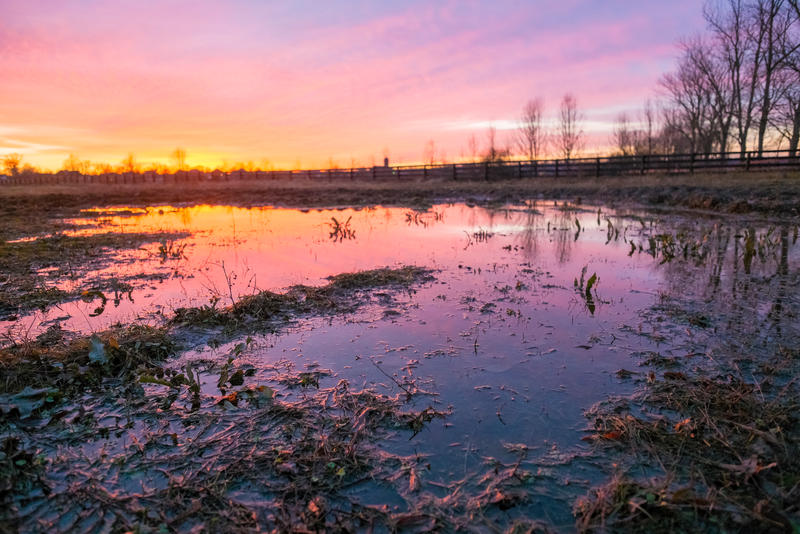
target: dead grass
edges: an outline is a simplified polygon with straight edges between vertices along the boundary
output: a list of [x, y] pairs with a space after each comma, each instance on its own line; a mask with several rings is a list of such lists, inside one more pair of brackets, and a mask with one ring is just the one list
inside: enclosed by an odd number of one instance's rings
[[[61, 277], [80, 278], [90, 266], [106, 261], [114, 251], [138, 248], [145, 244], [161, 241], [168, 237], [173, 239], [183, 237], [187, 234], [169, 233], [117, 233], [109, 232], [84, 236], [51, 235], [25, 241], [11, 242], [0, 241], [0, 320], [38, 309], [45, 309], [54, 304], [78, 298], [83, 290], [90, 290], [90, 280], [81, 290], [70, 292], [63, 291], [53, 286], [53, 282]], [[40, 271], [46, 268], [56, 268], [46, 273]]]
[[413, 266], [404, 266], [397, 268], [384, 268], [336, 275], [329, 278], [330, 282], [324, 286], [316, 287], [300, 285], [290, 287], [284, 294], [266, 291], [243, 297], [230, 306], [219, 308], [214, 304], [196, 308], [178, 308], [171, 323], [186, 326], [221, 326], [229, 329], [241, 327], [249, 323], [288, 319], [290, 316], [302, 313], [321, 313], [349, 311], [355, 309], [362, 303], [356, 293], [380, 287], [407, 287], [412, 284], [432, 279], [430, 270]]
[[629, 472], [638, 472], [642, 465], [649, 476], [636, 476], [620, 472], [608, 483], [578, 502], [575, 507], [579, 531], [621, 530], [636, 532], [712, 531], [719, 532], [793, 532], [800, 526], [800, 392], [794, 379], [775, 375], [764, 376], [757, 382], [748, 382], [732, 375], [694, 376], [667, 370], [662, 380], [650, 375], [649, 383], [632, 401], [646, 409], [643, 415], [634, 415], [628, 403], [607, 403], [595, 407], [587, 414], [593, 421], [595, 433], [586, 438], [637, 459]]
[[294, 286], [283, 294], [266, 291], [240, 299], [233, 306], [218, 308], [214, 305], [178, 309], [168, 325], [161, 327], [138, 325], [119, 326], [90, 336], [76, 336], [57, 327], [51, 328], [35, 339], [29, 340], [8, 339], [6, 346], [0, 350], [0, 394], [15, 394], [26, 388], [52, 388], [62, 394], [78, 393], [101, 385], [105, 379], [114, 377], [128, 383], [144, 374], [163, 380], [159, 364], [176, 351], [177, 344], [174, 340], [180, 328], [223, 326], [232, 334], [250, 325], [271, 321], [277, 327], [298, 314], [352, 311], [363, 303], [363, 292], [378, 287], [405, 287], [431, 278], [429, 270], [410, 265], [395, 269], [385, 268], [333, 276], [330, 283], [322, 287]]
[[0, 187], [0, 213], [8, 218], [45, 214], [50, 217], [76, 213], [79, 208], [92, 206], [197, 203], [220, 203], [242, 205], [275, 205], [295, 207], [326, 207], [371, 205], [428, 206], [441, 201], [492, 202], [517, 202], [533, 198], [566, 199], [620, 204], [624, 203], [702, 209], [737, 213], [754, 212], [773, 215], [797, 215], [800, 202], [800, 182], [797, 172], [754, 172], [750, 173], [700, 173], [693, 175], [655, 175], [591, 178], [543, 178], [528, 180], [474, 181], [366, 182], [343, 180], [316, 182], [301, 180], [294, 182], [283, 181], [198, 183], [188, 187], [182, 184], [12, 186]]
[[112, 378], [128, 381], [137, 373], [156, 368], [169, 356], [174, 353], [176, 347], [165, 329], [140, 325], [131, 325], [112, 329], [90, 336], [74, 336], [56, 327], [51, 328], [34, 340], [17, 342], [0, 350], [0, 394], [16, 393], [26, 388], [52, 388], [63, 394], [83, 393], [86, 389], [100, 386], [105, 379]]

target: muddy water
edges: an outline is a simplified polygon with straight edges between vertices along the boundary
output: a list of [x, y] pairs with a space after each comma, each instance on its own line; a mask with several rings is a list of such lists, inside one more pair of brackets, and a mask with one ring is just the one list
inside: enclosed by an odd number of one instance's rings
[[[206, 335], [168, 365], [180, 370], [189, 362], [202, 362], [203, 413], [216, 414], [215, 426], [230, 442], [242, 438], [235, 429], [250, 417], [239, 411], [220, 411], [219, 368], [230, 359], [233, 366], [253, 370], [244, 385], [271, 384], [284, 400], [302, 399], [307, 390], [280, 389], [280, 370], [322, 370], [319, 387], [333, 387], [341, 380], [393, 396], [410, 384], [424, 392], [411, 401], [416, 408], [433, 407], [450, 415], [433, 421], [417, 434], [399, 433], [385, 444], [393, 454], [426, 458], [420, 492], [442, 498], [461, 480], [465, 493], [481, 484], [469, 478], [494, 466], [519, 460], [520, 443], [527, 450], [523, 463], [532, 474], [523, 502], [494, 516], [501, 525], [521, 516], [541, 518], [557, 528], [570, 529], [572, 501], [610, 472], [586, 441], [584, 410], [607, 397], [630, 393], [636, 381], [617, 376], [620, 368], [644, 375], [640, 359], [647, 354], [697, 358], [700, 366], [725, 344], [762, 348], [797, 335], [797, 276], [800, 253], [794, 228], [709, 219], [538, 203], [491, 210], [463, 205], [441, 205], [424, 212], [390, 208], [301, 211], [288, 209], [209, 206], [151, 209], [72, 221], [83, 226], [79, 233], [106, 231], [146, 232], [167, 229], [189, 232], [191, 237], [133, 252], [134, 260], [95, 274], [106, 276], [163, 273], [162, 280], [142, 284], [92, 318], [97, 302], [76, 302], [19, 321], [35, 328], [61, 317], [62, 328], [95, 331], [115, 322], [158, 321], [174, 308], [219, 300], [223, 305], [259, 289], [277, 290], [293, 284], [322, 284], [329, 275], [378, 267], [410, 264], [433, 268], [435, 279], [404, 293], [376, 297], [355, 313], [333, 317], [301, 318], [276, 334], [251, 335], [242, 351], [243, 338], [221, 339]], [[198, 441], [182, 414], [145, 415], [141, 413], [130, 427], [99, 441], [62, 443], [50, 474], [59, 492], [67, 493], [70, 481], [89, 479], [112, 492], [139, 492], [165, 484], [162, 474], [142, 468], [126, 477], [110, 468], [114, 458], [147, 436], [186, 432]], [[398, 512], [408, 508], [410, 497], [366, 484], [347, 490], [361, 504], [392, 504]], [[104, 399], [87, 399], [99, 417], [119, 420], [123, 413]], [[246, 503], [268, 498], [249, 487], [238, 487], [230, 495]], [[163, 386], [146, 385], [146, 396], [163, 396]], [[39, 438], [32, 438], [54, 459], [57, 453]]]

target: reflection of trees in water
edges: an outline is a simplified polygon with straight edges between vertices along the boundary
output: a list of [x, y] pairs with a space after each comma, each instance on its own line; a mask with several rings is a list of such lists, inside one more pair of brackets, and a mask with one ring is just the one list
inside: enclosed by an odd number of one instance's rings
[[571, 226], [572, 220], [572, 213], [567, 211], [558, 212], [556, 228], [550, 230], [554, 233], [556, 258], [558, 262], [562, 264], [567, 262], [571, 259], [572, 246], [574, 239]]
[[527, 259], [534, 259], [539, 254], [539, 245], [538, 234], [546, 229], [542, 225], [545, 219], [542, 213], [538, 211], [535, 201], [528, 201], [522, 208], [495, 210], [488, 210], [489, 218], [488, 229], [492, 229], [494, 224], [500, 219], [508, 226], [516, 229], [513, 234], [514, 244], [520, 248]]
[[516, 235], [515, 244], [519, 245], [523, 249], [525, 257], [530, 260], [536, 258], [539, 251], [538, 234], [541, 229], [538, 224], [541, 214], [534, 208], [530, 208], [519, 214], [519, 224], [523, 229]]
[[[690, 239], [702, 240], [709, 250], [702, 260], [676, 258], [663, 264], [667, 296], [683, 301], [698, 303], [721, 333], [737, 343], [761, 342], [771, 337], [771, 343], [792, 341], [800, 332], [797, 316], [800, 309], [800, 261], [792, 252], [797, 250], [796, 242], [790, 234], [790, 226], [758, 229], [718, 224], [709, 232], [696, 229], [679, 228], [674, 231], [675, 235], [685, 234]], [[657, 232], [666, 232], [663, 227]]]

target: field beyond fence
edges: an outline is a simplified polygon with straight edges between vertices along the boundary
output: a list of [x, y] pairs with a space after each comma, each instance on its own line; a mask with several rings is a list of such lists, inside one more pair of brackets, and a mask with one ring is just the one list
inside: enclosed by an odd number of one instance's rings
[[381, 181], [413, 181], [426, 180], [479, 181], [571, 177], [593, 177], [656, 174], [689, 174], [706, 171], [723, 172], [787, 169], [800, 169], [800, 158], [797, 153], [786, 150], [755, 152], [728, 152], [722, 153], [618, 156], [586, 158], [441, 164], [401, 166], [381, 166], [339, 169], [295, 170], [241, 170], [204, 172], [199, 170], [178, 171], [170, 174], [160, 174], [154, 171], [95, 174], [85, 174], [75, 171], [60, 171], [56, 173], [25, 172], [10, 176], [0, 176], [0, 185], [61, 184], [130, 184], [252, 180], [256, 181], [287, 180], [323, 181], [328, 180]]

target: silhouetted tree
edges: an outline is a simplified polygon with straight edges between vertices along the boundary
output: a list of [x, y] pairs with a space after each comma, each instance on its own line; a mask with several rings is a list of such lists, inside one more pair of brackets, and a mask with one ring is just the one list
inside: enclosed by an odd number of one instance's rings
[[19, 174], [21, 162], [22, 162], [22, 155], [18, 153], [10, 153], [4, 157], [2, 161], [3, 167], [8, 174], [15, 176]]
[[559, 117], [557, 137], [557, 143], [561, 154], [565, 159], [569, 159], [577, 153], [582, 148], [583, 138], [583, 132], [579, 125], [583, 118], [578, 112], [577, 100], [573, 94], [567, 92], [562, 99], [559, 110]]
[[690, 151], [708, 153], [712, 152], [715, 142], [720, 138], [718, 126], [719, 111], [721, 104], [715, 101], [718, 92], [709, 80], [709, 73], [716, 73], [715, 69], [705, 64], [703, 59], [706, 49], [702, 41], [696, 40], [683, 45], [684, 52], [679, 60], [676, 71], [664, 75], [658, 82], [666, 92], [668, 100], [667, 105], [668, 110], [664, 114], [665, 122], [672, 132], [682, 134]]
[[468, 142], [468, 151], [472, 159], [473, 163], [477, 162], [478, 158], [479, 151], [477, 139], [474, 133], [469, 136]]
[[186, 150], [182, 148], [178, 147], [172, 152], [171, 156], [175, 161], [177, 171], [181, 171], [186, 170]]
[[62, 168], [67, 171], [76, 172], [83, 174], [88, 174], [92, 167], [92, 163], [88, 160], [82, 160], [74, 154], [70, 154], [68, 158], [63, 162]]
[[543, 111], [543, 102], [539, 97], [528, 101], [524, 107], [519, 123], [517, 143], [524, 155], [530, 160], [538, 159], [544, 151], [546, 140], [546, 133], [544, 129], [542, 121]]
[[436, 163], [436, 145], [433, 139], [429, 139], [426, 143], [423, 150], [423, 163], [427, 165], [432, 165]]
[[487, 138], [487, 148], [483, 158], [485, 162], [493, 163], [503, 161], [509, 156], [510, 152], [508, 146], [502, 147], [497, 139], [497, 131], [494, 126], [490, 126], [487, 130], [486, 134]]
[[613, 128], [612, 137], [613, 144], [619, 153], [624, 156], [628, 156], [637, 153], [640, 142], [640, 132], [632, 127], [627, 113], [620, 113], [617, 117]]
[[642, 119], [644, 126], [644, 132], [639, 141], [643, 145], [639, 148], [639, 152], [648, 155], [653, 154], [655, 149], [656, 135], [656, 112], [650, 99], [645, 101], [645, 102], [642, 112]]
[[127, 172], [134, 173], [139, 171], [139, 165], [133, 153], [129, 153], [125, 159], [121, 163], [120, 167], [123, 172]]

